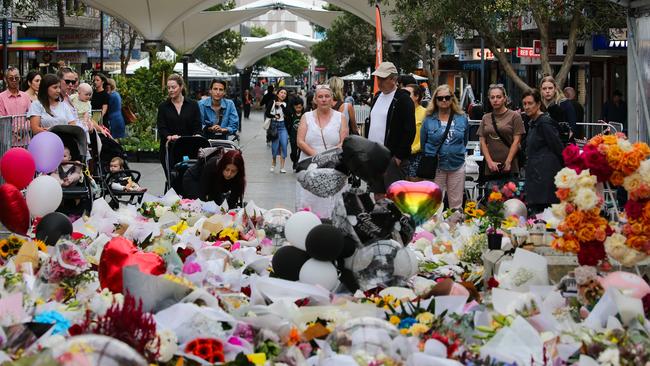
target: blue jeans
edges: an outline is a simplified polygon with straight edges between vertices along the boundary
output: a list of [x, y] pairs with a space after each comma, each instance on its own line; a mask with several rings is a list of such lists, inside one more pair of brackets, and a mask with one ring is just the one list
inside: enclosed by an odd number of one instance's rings
[[272, 157], [274, 158], [279, 155], [281, 148], [281, 154], [282, 158], [287, 158], [288, 132], [285, 126], [284, 121], [277, 121], [273, 122], [272, 126], [277, 128], [278, 133], [278, 137], [272, 141]]

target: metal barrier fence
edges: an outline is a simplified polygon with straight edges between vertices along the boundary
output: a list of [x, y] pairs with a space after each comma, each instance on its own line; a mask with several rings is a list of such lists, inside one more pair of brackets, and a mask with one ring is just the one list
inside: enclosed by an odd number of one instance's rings
[[[25, 115], [19, 115], [17, 116], [8, 116], [0, 117], [0, 157], [12, 147], [20, 147], [27, 148], [31, 139], [31, 130], [29, 122]], [[4, 183], [4, 181], [0, 176], [0, 183]]]
[[366, 105], [354, 105], [355, 115], [356, 121], [362, 136], [365, 126], [366, 118], [367, 120], [370, 116], [370, 110], [371, 110], [370, 106]]

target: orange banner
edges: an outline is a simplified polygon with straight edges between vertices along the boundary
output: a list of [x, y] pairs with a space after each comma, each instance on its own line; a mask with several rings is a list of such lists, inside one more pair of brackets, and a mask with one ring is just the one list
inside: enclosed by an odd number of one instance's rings
[[[378, 4], [376, 4], [376, 56], [375, 69], [378, 68], [382, 61], [382, 56], [383, 50], [382, 43], [383, 45], [382, 36], [382, 31], [381, 14], [380, 9]], [[374, 79], [374, 83], [373, 94], [375, 94], [379, 90], [378, 79], [375, 75]]]

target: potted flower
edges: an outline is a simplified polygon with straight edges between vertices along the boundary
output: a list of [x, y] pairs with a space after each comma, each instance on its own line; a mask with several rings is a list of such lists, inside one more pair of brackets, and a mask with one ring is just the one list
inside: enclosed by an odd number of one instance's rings
[[486, 207], [485, 217], [488, 221], [489, 225], [487, 230], [488, 244], [488, 249], [492, 250], [501, 249], [501, 244], [503, 236], [502, 232], [499, 231], [501, 224], [504, 219], [504, 215], [503, 211], [504, 207], [504, 194], [500, 192], [497, 186], [493, 186], [492, 191], [488, 197], [488, 201]]

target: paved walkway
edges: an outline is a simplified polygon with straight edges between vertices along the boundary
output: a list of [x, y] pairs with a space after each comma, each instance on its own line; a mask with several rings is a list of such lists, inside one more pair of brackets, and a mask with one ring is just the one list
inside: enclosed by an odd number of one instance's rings
[[[265, 143], [265, 132], [261, 127], [263, 120], [263, 113], [259, 111], [252, 111], [249, 119], [243, 120], [240, 144], [245, 162], [247, 183], [245, 195], [245, 201], [253, 201], [260, 207], [269, 209], [278, 207], [290, 209], [292, 212], [295, 208], [295, 177], [292, 171], [290, 159], [287, 164], [287, 174], [280, 174], [277, 168], [275, 174], [269, 171], [271, 164], [271, 150]], [[132, 168], [142, 172], [141, 185], [148, 188], [148, 192], [155, 195], [162, 195], [164, 186], [164, 176], [161, 165], [157, 163], [129, 163]]]

